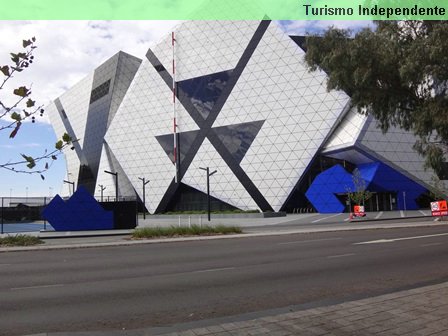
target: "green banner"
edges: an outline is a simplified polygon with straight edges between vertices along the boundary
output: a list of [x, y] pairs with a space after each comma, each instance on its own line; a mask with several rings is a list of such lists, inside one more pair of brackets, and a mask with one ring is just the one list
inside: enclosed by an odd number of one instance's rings
[[347, 0], [236, 0], [68, 0], [19, 0], [11, 1], [0, 0], [1, 6], [0, 19], [5, 20], [259, 20], [265, 18], [276, 20], [442, 20], [448, 19], [448, 0], [442, 0]]

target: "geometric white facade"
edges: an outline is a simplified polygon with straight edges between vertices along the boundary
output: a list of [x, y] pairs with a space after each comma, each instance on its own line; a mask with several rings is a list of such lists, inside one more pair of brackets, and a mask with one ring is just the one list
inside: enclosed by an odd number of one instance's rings
[[[65, 152], [67, 164], [67, 173], [66, 180], [83, 185], [93, 194], [95, 189], [102, 155], [105, 134], [116, 113], [119, 106], [142, 60], [123, 52], [119, 52], [101, 65], [90, 75], [85, 78], [49, 105], [47, 109], [50, 119], [57, 134], [68, 133], [72, 139], [78, 139], [73, 144], [74, 150]], [[69, 190], [65, 189], [64, 195], [70, 194]], [[121, 180], [126, 181], [125, 175]]]
[[[180, 147], [182, 155], [182, 132], [197, 131], [194, 140], [199, 143], [180, 164], [182, 183], [205, 193], [205, 175], [198, 167], [208, 166], [219, 171], [212, 179], [212, 196], [241, 209], [279, 210], [332, 129], [335, 122], [341, 116], [348, 101], [348, 96], [341, 92], [326, 92], [325, 73], [309, 73], [303, 60], [303, 50], [273, 23], [268, 21], [191, 21], [181, 24], [176, 31], [176, 77], [180, 97], [176, 109], [179, 116], [177, 124], [180, 132]], [[167, 202], [167, 193], [173, 194], [173, 162], [156, 137], [172, 133], [171, 73], [172, 53], [171, 35], [149, 50], [148, 60], [144, 60], [106, 135], [106, 141], [132, 183], [139, 184], [138, 177], [145, 176], [151, 180], [147, 195], [149, 211], [162, 210]], [[253, 126], [257, 133], [241, 160], [235, 160], [227, 148], [220, 151], [215, 148], [223, 144], [225, 127], [232, 128]], [[123, 123], [145, 136], [135, 142], [133, 133], [126, 133], [120, 128]], [[215, 86], [215, 96], [207, 98], [207, 86]], [[147, 163], [142, 165], [135, 162]]]
[[[172, 70], [173, 52], [171, 34], [150, 49], [142, 62], [125, 53], [119, 53], [58, 99], [48, 109], [57, 134], [66, 131], [79, 140], [78, 148], [66, 154], [71, 181], [90, 182], [86, 176], [80, 176], [80, 165], [87, 165], [93, 173], [95, 195], [99, 195], [98, 184], [106, 186], [105, 195], [115, 196], [115, 181], [104, 169], [119, 173], [119, 195], [126, 196], [138, 195], [142, 200], [141, 176], [151, 181], [146, 189], [146, 207], [151, 212], [165, 212], [186, 188], [206, 193], [206, 178], [202, 166], [218, 172], [211, 177], [211, 196], [231, 206], [242, 209], [281, 211], [299, 185], [308, 182], [303, 179], [319, 155], [347, 161], [354, 164], [381, 161], [421, 184], [429, 183], [431, 174], [423, 170], [423, 159], [411, 148], [416, 138], [411, 134], [394, 128], [386, 135], [376, 128], [375, 120], [349, 109], [349, 97], [343, 92], [326, 90], [326, 74], [322, 72], [309, 72], [304, 61], [304, 52], [297, 40], [287, 35], [272, 21], [187, 21], [175, 28], [176, 100], [178, 147], [176, 155], [180, 183], [175, 183], [173, 128]], [[104, 98], [101, 117], [92, 112], [92, 93], [111, 78], [111, 91], [109, 99]], [[62, 108], [68, 118], [63, 117]]]

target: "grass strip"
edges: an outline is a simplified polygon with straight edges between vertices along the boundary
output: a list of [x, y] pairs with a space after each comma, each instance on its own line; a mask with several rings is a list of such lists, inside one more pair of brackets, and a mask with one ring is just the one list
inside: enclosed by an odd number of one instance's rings
[[190, 236], [211, 235], [220, 235], [229, 234], [242, 233], [241, 228], [236, 226], [226, 226], [222, 225], [212, 226], [204, 225], [206, 226], [193, 225], [189, 226], [179, 226], [144, 228], [140, 228], [135, 230], [132, 235], [132, 238], [139, 239], [145, 238], [168, 237]]
[[2, 247], [23, 246], [31, 246], [41, 244], [44, 242], [39, 238], [34, 236], [19, 234], [17, 235], [13, 235], [1, 238], [0, 239], [0, 246]]

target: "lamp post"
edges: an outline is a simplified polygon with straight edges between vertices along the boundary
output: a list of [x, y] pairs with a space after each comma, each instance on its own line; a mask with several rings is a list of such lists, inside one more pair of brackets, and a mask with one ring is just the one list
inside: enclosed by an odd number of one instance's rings
[[206, 171], [207, 179], [207, 207], [208, 217], [208, 221], [210, 221], [210, 210], [211, 212], [210, 205], [210, 188], [209, 177], [216, 173], [218, 171], [216, 170], [210, 173], [209, 168], [210, 167], [202, 168], [204, 167], [199, 167], [199, 169]]
[[116, 201], [118, 201], [118, 172], [112, 172], [105, 170], [104, 171], [104, 172], [115, 176], [115, 180], [116, 196]]
[[143, 192], [143, 204], [144, 206], [143, 219], [146, 219], [146, 197], [145, 186], [151, 181], [149, 180], [146, 181], [145, 178], [143, 178], [139, 177], [139, 178], [142, 182]]
[[75, 190], [75, 182], [72, 182], [67, 180], [63, 180], [64, 183], [71, 184], [72, 186], [72, 195], [74, 194]]
[[101, 192], [101, 202], [103, 202], [103, 191], [107, 188], [103, 186], [105, 185], [99, 185]]

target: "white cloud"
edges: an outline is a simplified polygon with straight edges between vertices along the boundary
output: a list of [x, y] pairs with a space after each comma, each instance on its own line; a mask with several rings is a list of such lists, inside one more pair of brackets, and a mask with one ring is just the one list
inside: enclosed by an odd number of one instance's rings
[[12, 145], [8, 144], [4, 144], [0, 145], [0, 148], [10, 149], [23, 148], [38, 148], [42, 147], [42, 144], [36, 143], [24, 143], [22, 144], [16, 144]]
[[282, 27], [288, 34], [293, 35], [304, 35], [308, 33], [319, 33], [332, 26], [343, 29], [350, 29], [356, 31], [366, 27], [373, 27], [373, 23], [370, 21], [278, 21]]

